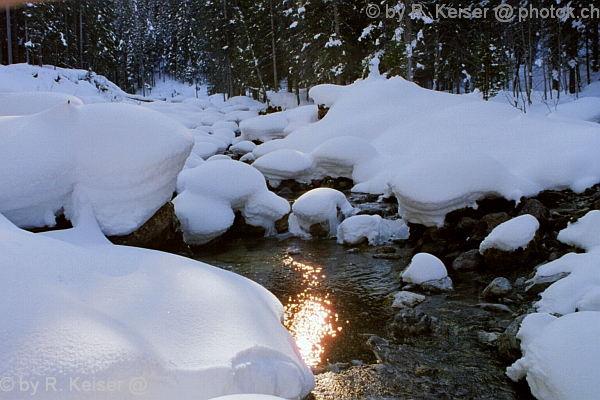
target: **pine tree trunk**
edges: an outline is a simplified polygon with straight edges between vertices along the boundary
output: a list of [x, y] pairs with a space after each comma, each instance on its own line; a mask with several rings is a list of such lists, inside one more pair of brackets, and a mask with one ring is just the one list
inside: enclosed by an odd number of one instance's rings
[[272, 46], [272, 59], [273, 67], [274, 91], [278, 93], [279, 85], [277, 70], [276, 46], [275, 27], [274, 16], [273, 1], [274, 0], [270, 0], [270, 15]]
[[405, 16], [405, 25], [404, 36], [405, 42], [407, 47], [411, 46], [411, 52], [408, 56], [407, 65], [406, 76], [406, 80], [411, 81], [413, 80], [412, 73], [413, 68], [412, 61], [412, 42], [413, 38], [412, 25], [412, 20], [410, 16], [412, 5], [412, 0], [402, 0], [405, 8], [404, 18]]
[[6, 12], [7, 30], [7, 34], [8, 56], [8, 65], [12, 64], [13, 60], [12, 59], [12, 31], [11, 18], [11, 14], [10, 9], [8, 5], [6, 5]]
[[591, 51], [592, 60], [591, 64], [591, 68], [593, 72], [598, 72], [600, 69], [600, 36], [598, 31], [599, 27], [598, 23], [592, 20], [590, 21], [591, 27], [591, 33], [590, 38], [592, 50]]

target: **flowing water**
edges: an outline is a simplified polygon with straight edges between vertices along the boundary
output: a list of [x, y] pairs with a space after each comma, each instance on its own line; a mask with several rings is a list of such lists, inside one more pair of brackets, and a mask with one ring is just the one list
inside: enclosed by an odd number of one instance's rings
[[390, 306], [390, 295], [400, 290], [398, 275], [410, 262], [410, 248], [397, 248], [399, 260], [374, 259], [375, 248], [365, 245], [351, 251], [332, 240], [318, 239], [308, 241], [292, 238], [245, 238], [231, 240], [209, 249], [197, 250], [196, 259], [245, 276], [266, 287], [280, 299], [286, 310], [286, 326], [295, 337], [304, 359], [316, 374], [316, 387], [311, 396], [315, 399], [533, 399], [525, 387], [513, 385], [503, 373], [507, 365], [499, 360], [496, 350], [479, 343], [477, 339], [477, 331], [502, 331], [510, 322], [510, 315], [497, 315], [476, 307], [484, 279], [474, 275], [455, 282], [455, 292], [428, 296], [427, 301], [418, 307], [419, 311], [437, 319], [433, 333], [414, 336], [395, 335], [390, 326], [396, 312]]

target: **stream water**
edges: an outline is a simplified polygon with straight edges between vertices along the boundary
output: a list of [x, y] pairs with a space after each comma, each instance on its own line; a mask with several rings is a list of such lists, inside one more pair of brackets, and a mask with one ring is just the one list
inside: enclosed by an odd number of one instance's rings
[[231, 240], [212, 248], [195, 251], [196, 259], [245, 276], [264, 286], [278, 297], [286, 309], [287, 327], [295, 337], [304, 359], [316, 374], [316, 387], [311, 396], [315, 399], [533, 399], [525, 385], [515, 385], [503, 374], [507, 364], [500, 361], [496, 350], [480, 343], [477, 338], [477, 331], [502, 331], [511, 321], [510, 315], [495, 314], [476, 307], [484, 280], [474, 274], [456, 281], [453, 293], [428, 296], [426, 301], [418, 307], [419, 311], [437, 319], [433, 333], [414, 336], [395, 335], [390, 325], [396, 312], [390, 306], [390, 295], [400, 290], [398, 275], [410, 262], [410, 248], [397, 247], [398, 260], [373, 259], [375, 248], [365, 245], [352, 250], [326, 239], [304, 240], [293, 238], [245, 238]]

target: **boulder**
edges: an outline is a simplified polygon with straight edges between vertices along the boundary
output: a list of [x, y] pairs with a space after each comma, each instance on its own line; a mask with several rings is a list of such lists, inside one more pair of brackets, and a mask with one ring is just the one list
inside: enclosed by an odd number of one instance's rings
[[527, 315], [521, 315], [512, 322], [507, 328], [504, 333], [501, 334], [497, 341], [497, 345], [500, 356], [512, 363], [519, 359], [522, 355], [520, 341], [517, 337], [517, 334], [520, 328], [521, 323], [526, 316]]
[[539, 221], [540, 225], [544, 230], [548, 228], [548, 221], [550, 217], [550, 213], [543, 203], [536, 199], [529, 199], [524, 202], [523, 206], [517, 216], [529, 214], [535, 217]]
[[512, 291], [512, 286], [509, 280], [503, 277], [498, 277], [493, 280], [483, 291], [483, 296], [487, 298], [499, 298], [504, 296]]
[[416, 311], [411, 308], [406, 308], [396, 315], [393, 322], [392, 327], [396, 337], [400, 337], [414, 335], [421, 335], [431, 333], [434, 329], [437, 320], [435, 317], [431, 317], [419, 311]]
[[180, 223], [176, 215], [173, 204], [169, 201], [164, 205], [143, 225], [135, 231], [127, 235], [121, 236], [112, 236], [107, 238], [114, 244], [151, 249], [168, 252], [185, 256], [191, 256], [191, 251], [188, 245], [184, 241]]
[[425, 301], [426, 297], [422, 295], [406, 291], [402, 291], [397, 293], [394, 297], [394, 301], [391, 307], [396, 308], [403, 309], [408, 307], [412, 308]]
[[452, 264], [452, 268], [456, 271], [470, 271], [479, 269], [484, 266], [484, 261], [482, 256], [477, 249], [473, 249], [461, 254], [454, 260]]

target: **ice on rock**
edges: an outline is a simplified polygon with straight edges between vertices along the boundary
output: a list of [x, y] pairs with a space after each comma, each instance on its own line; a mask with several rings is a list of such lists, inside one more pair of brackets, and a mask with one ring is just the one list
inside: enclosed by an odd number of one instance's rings
[[[148, 400], [180, 399], [185, 400], [204, 400], [235, 393], [258, 393], [297, 400], [306, 396], [314, 387], [314, 377], [300, 356], [295, 342], [281, 322], [284, 312], [281, 303], [263, 287], [241, 276], [186, 258], [144, 249], [95, 242], [94, 235], [102, 235], [83, 226], [95, 221], [90, 211], [87, 219], [79, 219], [73, 229], [49, 236], [21, 231], [0, 214], [0, 293], [0, 319], [11, 322], [0, 329], [0, 377], [22, 377], [45, 384], [47, 376], [55, 378], [56, 391], [39, 389], [37, 394], [48, 400], [78, 400], [83, 396], [72, 384], [82, 387], [84, 381], [95, 382], [123, 381], [122, 390], [109, 393], [114, 400], [131, 400], [136, 388]], [[23, 398], [24, 392], [3, 393], [2, 399]]]
[[86, 105], [63, 104], [38, 114], [15, 117], [0, 117], [0, 211], [16, 225], [26, 228], [55, 226], [55, 215], [64, 212], [68, 218], [74, 214], [72, 195], [75, 188], [85, 193], [91, 204], [102, 231], [107, 235], [125, 235], [138, 228], [172, 197], [177, 177], [191, 151], [193, 139], [189, 131], [182, 125], [163, 115], [132, 105], [102, 103]]
[[512, 219], [497, 226], [484, 240], [480, 246], [480, 253], [482, 253], [487, 249], [497, 249], [508, 252], [516, 250], [520, 248], [525, 249], [534, 238], [539, 228], [539, 223], [537, 219], [531, 215], [526, 214]]
[[321, 223], [331, 236], [335, 236], [341, 220], [353, 215], [357, 212], [350, 204], [343, 193], [333, 189], [327, 188], [318, 188], [310, 191], [304, 194], [294, 202], [292, 209], [292, 213], [289, 218], [289, 231], [293, 234], [302, 237], [310, 237], [310, 226]]
[[337, 243], [355, 245], [366, 239], [370, 245], [380, 245], [388, 242], [394, 239], [407, 239], [409, 234], [409, 229], [406, 225], [403, 220], [388, 220], [384, 219], [378, 215], [359, 215], [349, 217], [342, 222], [338, 228], [337, 233]]
[[268, 191], [264, 177], [253, 167], [243, 163], [231, 160], [218, 159], [213, 161], [206, 162], [195, 168], [183, 170], [179, 176], [177, 189], [179, 194], [173, 201], [177, 215], [181, 222], [185, 241], [190, 244], [199, 245], [206, 243], [219, 236], [229, 229], [234, 221], [235, 212], [240, 211], [248, 224], [265, 228], [267, 234], [275, 234], [274, 223], [288, 213], [290, 209], [289, 203], [284, 199]]

